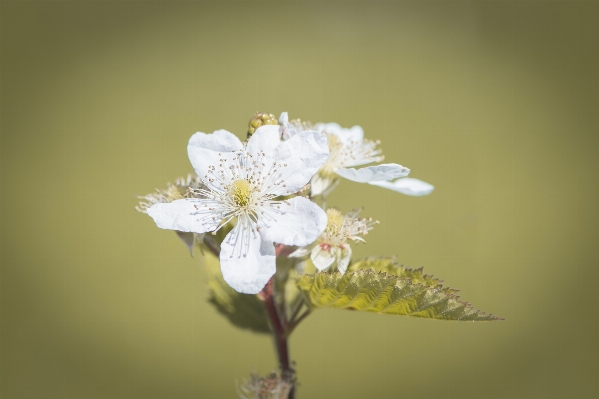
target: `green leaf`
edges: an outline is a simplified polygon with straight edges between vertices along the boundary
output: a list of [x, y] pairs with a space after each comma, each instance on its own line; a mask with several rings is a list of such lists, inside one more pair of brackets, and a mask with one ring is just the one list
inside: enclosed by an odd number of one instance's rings
[[[442, 280], [435, 278], [431, 275], [427, 275], [423, 273], [423, 267], [412, 269], [398, 263], [395, 257], [386, 258], [378, 257], [371, 257], [351, 263], [348, 268], [347, 271], [356, 271], [360, 269], [371, 269], [377, 272], [384, 272], [388, 274], [397, 276], [401, 278], [407, 278], [411, 279], [413, 283], [419, 283], [428, 286], [441, 286]], [[445, 293], [454, 294], [460, 291], [458, 290], [447, 287], [443, 287]]]
[[399, 276], [373, 270], [360, 269], [343, 274], [322, 272], [309, 275], [304, 275], [297, 280], [297, 285], [309, 305], [313, 309], [329, 307], [334, 308], [355, 310], [385, 314], [404, 315], [436, 319], [468, 321], [480, 321], [501, 320], [497, 317], [477, 310], [468, 303], [460, 301], [459, 297], [445, 290], [439, 285], [432, 286], [414, 282], [408, 278], [400, 278]]
[[237, 292], [230, 287], [223, 279], [218, 258], [207, 252], [204, 261], [205, 267], [208, 277], [209, 302], [213, 304], [220, 313], [229, 319], [234, 325], [243, 329], [249, 329], [258, 333], [269, 333], [271, 332], [264, 304], [256, 295], [242, 294]]

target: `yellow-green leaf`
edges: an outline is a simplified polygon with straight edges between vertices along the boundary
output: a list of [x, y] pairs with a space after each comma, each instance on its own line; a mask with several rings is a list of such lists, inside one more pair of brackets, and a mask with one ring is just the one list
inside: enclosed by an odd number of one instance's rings
[[238, 327], [260, 333], [270, 333], [270, 328], [264, 304], [256, 295], [241, 294], [232, 289], [223, 279], [218, 258], [211, 254], [207, 253], [203, 260], [208, 277], [209, 302], [213, 304], [220, 313], [229, 319], [229, 321]]
[[[428, 286], [441, 286], [442, 280], [435, 278], [431, 275], [427, 275], [423, 273], [423, 267], [412, 269], [398, 263], [395, 257], [386, 258], [380, 257], [370, 257], [351, 263], [348, 268], [347, 271], [356, 271], [362, 269], [370, 269], [379, 272], [384, 272], [388, 274], [397, 276], [400, 278], [407, 278], [411, 279], [413, 283], [419, 283]], [[447, 287], [443, 287], [444, 292], [451, 294], [456, 294], [459, 290], [454, 289]]]
[[404, 315], [436, 319], [468, 321], [480, 321], [501, 320], [497, 317], [477, 310], [468, 303], [459, 300], [457, 296], [444, 290], [440, 285], [432, 286], [414, 282], [410, 279], [368, 269], [359, 269], [342, 275], [338, 272], [331, 273], [323, 272], [308, 275], [304, 275], [297, 280], [297, 284], [305, 299], [311, 308], [337, 308], [364, 311], [385, 314]]

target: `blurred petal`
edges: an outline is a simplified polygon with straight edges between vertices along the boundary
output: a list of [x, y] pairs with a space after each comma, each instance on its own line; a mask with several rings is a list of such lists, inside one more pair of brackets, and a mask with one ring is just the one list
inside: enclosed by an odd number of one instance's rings
[[321, 271], [327, 268], [335, 261], [335, 257], [331, 254], [330, 250], [325, 250], [321, 248], [318, 244], [312, 251], [310, 257], [316, 268]]
[[413, 178], [402, 178], [392, 182], [387, 181], [375, 182], [371, 182], [370, 184], [378, 186], [402, 193], [403, 194], [413, 196], [424, 196], [430, 194], [434, 190], [434, 186], [430, 184], [420, 180]]
[[287, 245], [296, 245], [301, 246], [310, 244], [315, 241], [327, 226], [327, 215], [318, 205], [303, 197], [295, 197], [286, 201], [289, 205], [282, 203], [279, 209], [267, 209], [267, 213], [261, 217], [258, 223], [260, 233], [265, 241], [280, 243]]
[[217, 227], [220, 220], [213, 220], [211, 215], [207, 218], [205, 213], [200, 214], [198, 208], [203, 205], [204, 200], [200, 199], [181, 199], [168, 203], [158, 203], [153, 205], [147, 209], [147, 213], [154, 221], [159, 228], [187, 232], [202, 233], [213, 230]]
[[308, 256], [310, 253], [312, 248], [309, 246], [305, 246], [299, 248], [290, 254], [288, 257], [292, 257], [301, 258]]
[[256, 130], [249, 140], [246, 149], [252, 154], [263, 152], [269, 157], [272, 157], [272, 151], [281, 143], [280, 136], [280, 125], [263, 125]]
[[288, 123], [288, 112], [282, 112], [278, 120], [279, 124], [283, 125], [287, 123]]
[[312, 185], [310, 186], [311, 190], [311, 195], [314, 196], [322, 194], [326, 194], [332, 186], [338, 183], [339, 179], [335, 177], [324, 177], [318, 173], [313, 176], [310, 183]]
[[351, 248], [349, 244], [344, 244], [344, 248], [341, 252], [341, 258], [337, 259], [338, 269], [343, 275], [346, 271], [351, 258], [352, 252]]
[[334, 123], [317, 123], [314, 128], [320, 132], [326, 132], [332, 134], [336, 134], [343, 143], [347, 144], [351, 142], [359, 142], [363, 141], [364, 135], [363, 129], [359, 126], [354, 126], [350, 128], [342, 128], [339, 124], [332, 122]]
[[280, 178], [283, 180], [286, 187], [281, 186], [271, 193], [282, 195], [294, 193], [298, 191], [308, 183], [312, 177], [324, 164], [328, 158], [329, 154], [329, 150], [326, 137], [315, 131], [304, 131], [295, 135], [288, 140], [280, 143], [273, 151], [273, 159], [282, 164], [287, 164], [280, 171]]
[[379, 165], [365, 167], [360, 169], [348, 168], [340, 168], [335, 171], [337, 174], [349, 180], [362, 183], [377, 181], [385, 181], [395, 179], [399, 177], [407, 176], [411, 170], [398, 164], [381, 164]]
[[259, 293], [274, 274], [276, 270], [276, 263], [275, 248], [272, 242], [267, 242], [262, 240], [258, 233], [247, 230], [243, 230], [238, 224], [225, 238], [221, 245], [220, 262], [222, 274], [224, 279], [232, 288], [241, 293], [252, 294]]
[[241, 141], [233, 134], [225, 130], [217, 130], [211, 134], [207, 134], [200, 132], [195, 133], [190, 139], [187, 148], [190, 161], [199, 178], [203, 178], [207, 175], [209, 166], [215, 166], [219, 163], [219, 159], [223, 158], [223, 154], [228, 153], [230, 157], [233, 150], [239, 150], [243, 148]]
[[288, 114], [287, 112], [283, 112], [280, 116], [278, 121], [280, 125], [280, 131], [282, 140], [287, 140], [289, 139], [296, 134], [297, 134], [297, 130], [293, 125], [289, 123]]

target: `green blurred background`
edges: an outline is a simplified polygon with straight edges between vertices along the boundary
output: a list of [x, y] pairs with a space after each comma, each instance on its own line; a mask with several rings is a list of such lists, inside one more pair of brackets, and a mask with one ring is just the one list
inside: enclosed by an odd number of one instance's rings
[[235, 329], [207, 303], [206, 281], [199, 258], [192, 259], [174, 233], [157, 229], [150, 218], [134, 211], [135, 194], [145, 194], [191, 171], [185, 146], [192, 133], [226, 128], [243, 138], [249, 118], [257, 110], [315, 121], [335, 121], [345, 126], [362, 125], [368, 138], [380, 139], [388, 161], [411, 167], [412, 175], [437, 186], [430, 197], [412, 198], [374, 187], [344, 182], [329, 199], [344, 210], [363, 205], [365, 215], [382, 220], [364, 245], [356, 247], [356, 256], [397, 254], [399, 260], [440, 277], [476, 307], [507, 318], [503, 323], [457, 323], [327, 310], [315, 312], [293, 335], [290, 348], [297, 363], [300, 398], [590, 398], [599, 389], [597, 327], [598, 150], [599, 102], [599, 5], [595, 2], [189, 2], [5, 2], [0, 3], [1, 177], [1, 398], [235, 398], [234, 382], [255, 370], [265, 374], [276, 366], [270, 338]]

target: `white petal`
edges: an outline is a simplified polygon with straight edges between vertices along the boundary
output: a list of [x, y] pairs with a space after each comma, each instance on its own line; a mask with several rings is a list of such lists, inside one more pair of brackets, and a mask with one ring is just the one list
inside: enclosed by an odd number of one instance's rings
[[202, 209], [204, 200], [200, 199], [182, 199], [167, 203], [158, 203], [153, 205], [147, 209], [147, 214], [152, 217], [159, 228], [187, 232], [202, 233], [213, 230], [217, 227], [220, 220], [212, 220], [212, 214], [209, 218], [204, 211], [201, 215], [197, 209]]
[[327, 268], [335, 261], [335, 257], [332, 255], [330, 250], [323, 250], [318, 244], [312, 251], [310, 256], [312, 261], [318, 270], [321, 271]]
[[295, 193], [308, 183], [312, 177], [324, 164], [328, 158], [329, 154], [329, 150], [326, 137], [316, 131], [304, 131], [295, 135], [288, 140], [281, 143], [274, 149], [273, 154], [274, 160], [287, 165], [280, 170], [280, 178], [284, 180], [285, 187], [280, 186], [275, 190], [271, 192], [274, 194], [283, 195]]
[[297, 134], [297, 130], [294, 126], [289, 123], [288, 113], [287, 112], [283, 112], [280, 116], [278, 121], [280, 125], [279, 131], [280, 131], [282, 141], [283, 140], [287, 140], [289, 139], [296, 134]]
[[211, 134], [207, 134], [200, 132], [195, 133], [190, 139], [187, 148], [189, 158], [194, 169], [200, 178], [204, 178], [207, 175], [209, 167], [218, 165], [219, 161], [222, 157], [218, 153], [230, 153], [235, 150], [239, 150], [243, 148], [241, 141], [233, 134], [225, 130], [217, 130]]
[[301, 258], [305, 257], [309, 255], [311, 251], [311, 246], [305, 246], [299, 248], [287, 256], [290, 257]]
[[337, 135], [343, 143], [347, 144], [351, 142], [362, 142], [364, 137], [363, 129], [359, 126], [354, 126], [350, 128], [342, 128], [339, 124], [335, 123], [317, 123], [314, 128], [320, 132], [325, 132]]
[[430, 194], [434, 190], [434, 186], [430, 184], [420, 180], [413, 178], [402, 178], [393, 182], [387, 181], [375, 182], [371, 182], [370, 184], [378, 186], [402, 193], [403, 194], [413, 196], [424, 196]]
[[339, 179], [334, 177], [325, 177], [318, 173], [313, 176], [310, 183], [311, 193], [312, 196], [323, 194], [327, 195], [326, 194], [338, 183]]
[[344, 244], [345, 249], [341, 250], [341, 254], [342, 254], [341, 258], [337, 259], [338, 270], [343, 274], [346, 272], [349, 263], [351, 258], [352, 252], [351, 248], [349, 244]]
[[[303, 197], [295, 197], [286, 201], [290, 204], [282, 203], [279, 210], [275, 208], [266, 210], [268, 218], [261, 216], [258, 223], [263, 240], [290, 245], [304, 246], [314, 242], [327, 226], [327, 218], [326, 214], [318, 205]], [[271, 216], [276, 220], [270, 220]]]
[[279, 145], [281, 141], [280, 138], [280, 125], [263, 125], [256, 130], [255, 132], [250, 138], [247, 145], [247, 151], [253, 154], [256, 154], [263, 151], [268, 157], [271, 157], [273, 149]]
[[287, 123], [288, 123], [288, 112], [282, 112], [278, 120], [279, 124], [283, 125]]
[[270, 242], [263, 241], [258, 233], [247, 230], [243, 230], [238, 224], [225, 238], [221, 245], [220, 261], [222, 274], [224, 279], [232, 288], [241, 293], [254, 294], [259, 293], [276, 271], [276, 258], [274, 245]]
[[349, 168], [341, 168], [334, 171], [341, 176], [349, 180], [362, 183], [377, 181], [385, 181], [395, 179], [399, 177], [407, 176], [411, 170], [398, 164], [379, 164], [381, 165], [370, 166], [359, 169]]

